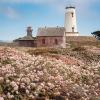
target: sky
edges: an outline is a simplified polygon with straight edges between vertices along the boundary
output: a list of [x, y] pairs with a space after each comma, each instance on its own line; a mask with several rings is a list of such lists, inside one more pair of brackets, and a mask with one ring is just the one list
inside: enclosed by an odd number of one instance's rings
[[64, 25], [64, 21], [65, 7], [71, 5], [76, 7], [77, 21], [78, 33], [79, 31], [80, 35], [91, 35], [91, 32], [93, 32], [97, 30], [100, 30], [100, 0], [0, 0], [0, 40], [7, 41], [11, 41], [17, 38], [22, 37], [26, 35], [26, 29], [28, 26], [32, 26], [33, 30], [33, 36], [36, 36], [37, 32], [37, 29], [40, 27], [54, 27], [59, 26], [63, 27]]

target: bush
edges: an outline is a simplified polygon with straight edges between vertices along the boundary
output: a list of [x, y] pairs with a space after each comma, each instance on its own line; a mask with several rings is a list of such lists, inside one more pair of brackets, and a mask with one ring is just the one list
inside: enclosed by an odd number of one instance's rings
[[100, 39], [100, 31], [96, 31], [90, 34], [94, 35], [99, 41]]
[[73, 51], [83, 51], [87, 50], [83, 47], [76, 47], [71, 50]]
[[32, 55], [34, 54], [35, 55], [39, 55], [51, 53], [54, 54], [59, 54], [60, 50], [59, 49], [51, 48], [37, 48], [33, 50], [33, 49], [28, 50], [27, 52]]

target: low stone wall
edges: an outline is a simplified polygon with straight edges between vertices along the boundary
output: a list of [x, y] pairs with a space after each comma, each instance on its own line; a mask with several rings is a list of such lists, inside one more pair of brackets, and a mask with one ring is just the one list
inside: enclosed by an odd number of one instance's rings
[[98, 40], [94, 37], [90, 36], [70, 36], [66, 37], [66, 43], [70, 43], [76, 45], [100, 45], [100, 40]]
[[83, 42], [88, 41], [92, 41], [90, 42], [96, 41], [98, 40], [94, 37], [90, 36], [67, 36], [66, 39], [66, 41], [76, 41], [80, 42], [78, 41], [82, 42], [83, 40]]

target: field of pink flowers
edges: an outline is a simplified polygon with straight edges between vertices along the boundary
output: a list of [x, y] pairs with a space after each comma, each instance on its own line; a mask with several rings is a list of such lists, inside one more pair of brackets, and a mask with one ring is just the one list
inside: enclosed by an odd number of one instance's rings
[[99, 61], [95, 63], [96, 62], [91, 63], [91, 65], [81, 64], [77, 65], [73, 63], [74, 64], [69, 64], [64, 61], [62, 60], [64, 59], [58, 59], [50, 57], [48, 57], [40, 55], [31, 55], [25, 52], [21, 51], [20, 51], [17, 49], [6, 47], [0, 47], [0, 100], [100, 100], [100, 63]]

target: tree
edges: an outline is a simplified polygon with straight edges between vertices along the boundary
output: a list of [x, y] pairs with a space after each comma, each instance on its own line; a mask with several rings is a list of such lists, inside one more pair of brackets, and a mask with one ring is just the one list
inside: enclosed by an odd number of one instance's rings
[[100, 31], [96, 31], [92, 33], [91, 34], [97, 38], [99, 41], [100, 39]]

